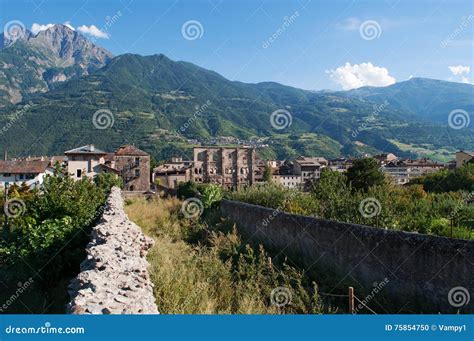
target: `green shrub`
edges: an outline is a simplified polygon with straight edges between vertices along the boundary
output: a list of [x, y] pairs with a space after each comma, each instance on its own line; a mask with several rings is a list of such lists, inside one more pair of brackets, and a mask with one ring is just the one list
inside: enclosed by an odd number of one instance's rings
[[[366, 188], [354, 189], [351, 181], [347, 181], [346, 175], [324, 169], [318, 182], [314, 183], [310, 192], [306, 193], [286, 188], [273, 184], [267, 184], [248, 188], [226, 194], [230, 199], [268, 207], [291, 213], [315, 216], [327, 219], [406, 231], [438, 235], [458, 238], [473, 239], [474, 235], [469, 227], [474, 220], [474, 206], [472, 202], [472, 193], [462, 192], [426, 192], [421, 185], [413, 185], [404, 187], [396, 186], [384, 181], [379, 184], [370, 186]], [[367, 199], [378, 212], [373, 215], [361, 214], [361, 206]], [[442, 228], [437, 225], [431, 226], [433, 219], [449, 219], [451, 228]]]
[[208, 209], [214, 207], [218, 204], [219, 204], [223, 197], [222, 187], [220, 185], [214, 184], [205, 184], [207, 185], [200, 186], [199, 189], [201, 196], [200, 198], [203, 203], [204, 208]]
[[194, 197], [198, 191], [197, 184], [191, 181], [186, 181], [188, 182], [183, 182], [178, 184], [177, 189], [177, 197], [180, 199], [186, 199], [192, 197]]
[[108, 193], [112, 187], [116, 187], [123, 188], [123, 183], [122, 179], [115, 174], [113, 173], [100, 173], [94, 177], [94, 181], [96, 185], [100, 188], [106, 193]]
[[[90, 228], [99, 217], [101, 212], [100, 207], [104, 204], [111, 185], [115, 183], [104, 176], [97, 185], [92, 180], [86, 177], [76, 181], [69, 176], [58, 173], [54, 176], [45, 177], [41, 190], [30, 190], [24, 187], [11, 186], [9, 199], [14, 197], [21, 200], [25, 203], [23, 212], [17, 216], [11, 217], [8, 222], [8, 235], [0, 241], [0, 277], [4, 283], [14, 283], [25, 280], [30, 277], [34, 279], [34, 285], [30, 288], [33, 295], [43, 297], [48, 305], [55, 301], [60, 306], [53, 308], [63, 310], [66, 294], [58, 300], [52, 292], [59, 284], [67, 286], [67, 281], [78, 273], [80, 263], [85, 257], [85, 246], [89, 239]], [[41, 307], [31, 308], [40, 313], [45, 311]]]

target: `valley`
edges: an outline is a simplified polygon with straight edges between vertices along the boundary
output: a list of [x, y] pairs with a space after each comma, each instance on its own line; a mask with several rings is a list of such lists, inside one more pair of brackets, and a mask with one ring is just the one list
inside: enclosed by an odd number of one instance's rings
[[[228, 136], [245, 141], [261, 138], [268, 146], [259, 149], [260, 155], [284, 159], [304, 154], [319, 155], [326, 157], [373, 155], [382, 152], [390, 152], [403, 157], [429, 156], [444, 162], [449, 157], [444, 150], [445, 146], [451, 146], [450, 151], [474, 148], [474, 128], [453, 129], [448, 126], [448, 114], [461, 105], [468, 111], [473, 108], [474, 86], [437, 80], [415, 78], [383, 88], [363, 88], [342, 92], [312, 92], [271, 82], [251, 84], [228, 80], [215, 72], [187, 62], [173, 60], [162, 54], [147, 56], [127, 54], [114, 57], [109, 53], [63, 25], [57, 25], [29, 38], [3, 47], [0, 62], [10, 67], [0, 70], [0, 88], [5, 90], [1, 97], [0, 125], [5, 126], [18, 111], [22, 112], [19, 122], [0, 134], [0, 151], [16, 156], [56, 154], [86, 141], [109, 148], [125, 143], [135, 144], [151, 153], [157, 159], [166, 159], [176, 154], [185, 155], [190, 152], [189, 140], [202, 144], [213, 139], [221, 140]], [[70, 54], [59, 53], [53, 48], [58, 44], [69, 46], [71, 51], [80, 51], [80, 61], [89, 61], [89, 66], [80, 70], [76, 68]], [[93, 114], [101, 110], [108, 110], [114, 123], [106, 129], [97, 130], [93, 123]], [[288, 113], [290, 121], [285, 127], [272, 127], [271, 114], [281, 110]], [[38, 58], [50, 61], [45, 67], [32, 62]], [[69, 65], [58, 69], [58, 61]], [[429, 144], [429, 148], [409, 147]], [[54, 74], [67, 76], [50, 78]], [[48, 78], [62, 81], [48, 82]], [[412, 98], [422, 99], [415, 103]]]

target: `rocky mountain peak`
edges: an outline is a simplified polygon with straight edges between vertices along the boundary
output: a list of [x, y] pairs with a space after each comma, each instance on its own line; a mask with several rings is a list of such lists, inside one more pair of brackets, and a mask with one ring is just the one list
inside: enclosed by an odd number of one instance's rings
[[57, 24], [45, 30], [39, 32], [36, 36], [32, 37], [28, 40], [29, 43], [40, 48], [47, 49], [54, 57], [58, 57], [64, 60], [86, 66], [89, 69], [96, 69], [106, 64], [113, 56], [110, 52], [103, 48], [96, 45], [79, 33], [66, 25], [61, 24]]
[[3, 101], [0, 101], [0, 107], [8, 102], [15, 103], [25, 98], [29, 93], [49, 91], [51, 83], [62, 82], [78, 76], [86, 75], [106, 65], [113, 56], [109, 51], [97, 45], [67, 25], [57, 24], [35, 34], [18, 25], [21, 30], [18, 35], [18, 30], [0, 34], [0, 47], [2, 51], [0, 58], [0, 66], [3, 65], [2, 73], [0, 73], [0, 84], [5, 84], [5, 95]]

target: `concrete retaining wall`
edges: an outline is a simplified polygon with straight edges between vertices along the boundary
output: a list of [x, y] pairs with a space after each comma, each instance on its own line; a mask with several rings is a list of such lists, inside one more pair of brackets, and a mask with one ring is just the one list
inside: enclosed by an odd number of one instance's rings
[[91, 236], [91, 241], [87, 246], [87, 259], [81, 263], [81, 271], [77, 277], [73, 279], [69, 287], [69, 293], [71, 300], [67, 308], [67, 313], [80, 314], [157, 314], [158, 312], [153, 294], [153, 287], [147, 270], [148, 264], [146, 260], [147, 250], [153, 246], [153, 240], [142, 233], [140, 228], [128, 219], [123, 208], [123, 199], [119, 188], [113, 188], [109, 197], [100, 222], [93, 230]]
[[283, 213], [267, 208], [234, 201], [222, 201], [221, 210], [224, 215], [236, 222], [240, 233], [253, 242], [263, 244], [266, 248], [282, 253], [307, 271], [328, 290], [335, 288], [346, 291], [348, 285], [356, 286], [356, 295], [362, 299], [372, 292], [376, 283], [386, 282], [382, 290], [372, 298], [367, 306], [376, 307], [379, 312], [413, 312], [474, 313], [474, 242], [470, 241], [402, 232]]

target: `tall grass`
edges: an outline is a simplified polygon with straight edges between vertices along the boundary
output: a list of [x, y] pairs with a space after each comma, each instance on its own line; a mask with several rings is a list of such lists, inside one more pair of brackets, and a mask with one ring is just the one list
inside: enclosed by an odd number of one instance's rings
[[[285, 263], [276, 265], [262, 247], [255, 249], [243, 243], [233, 226], [220, 218], [216, 212], [199, 221], [186, 219], [180, 215], [181, 202], [176, 199], [164, 199], [149, 201], [135, 199], [127, 203], [126, 210], [130, 218], [143, 228], [143, 232], [155, 239], [155, 246], [149, 251], [148, 258], [156, 302], [161, 313], [170, 314], [258, 314], [293, 313], [321, 313], [322, 309], [315, 284], [309, 282], [302, 273]], [[271, 301], [272, 291], [279, 287], [287, 288], [291, 294], [290, 304], [279, 307]]]

